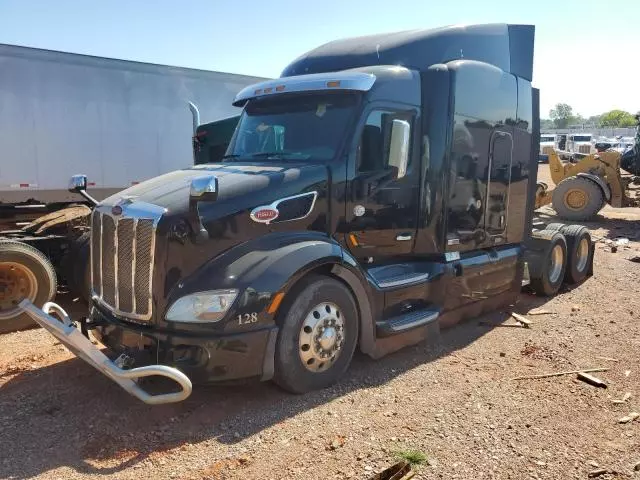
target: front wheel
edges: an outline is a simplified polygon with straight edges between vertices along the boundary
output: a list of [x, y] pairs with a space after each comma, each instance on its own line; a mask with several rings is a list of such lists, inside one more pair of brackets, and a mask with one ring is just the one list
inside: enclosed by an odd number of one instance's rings
[[314, 275], [303, 279], [287, 296], [292, 300], [284, 305], [280, 317], [280, 327], [276, 347], [274, 381], [282, 388], [293, 393], [303, 393], [327, 387], [335, 383], [348, 368], [355, 350], [358, 334], [358, 310], [354, 299], [349, 289], [338, 280], [328, 277]]

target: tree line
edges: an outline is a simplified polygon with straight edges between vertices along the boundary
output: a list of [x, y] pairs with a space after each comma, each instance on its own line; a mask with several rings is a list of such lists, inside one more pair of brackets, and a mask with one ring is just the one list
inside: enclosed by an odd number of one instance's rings
[[638, 120], [640, 117], [640, 111], [635, 115], [629, 112], [615, 109], [598, 115], [591, 116], [587, 118], [575, 113], [570, 105], [563, 103], [558, 103], [549, 113], [549, 119], [541, 119], [541, 128], [566, 128], [571, 125], [588, 125], [600, 128], [633, 127], [638, 124]]

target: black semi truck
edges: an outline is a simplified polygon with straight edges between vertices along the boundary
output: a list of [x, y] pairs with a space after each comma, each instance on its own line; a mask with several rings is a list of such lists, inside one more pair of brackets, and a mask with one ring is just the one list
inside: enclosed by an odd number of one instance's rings
[[[223, 382], [246, 378], [272, 379], [288, 391], [300, 393], [331, 385], [347, 370], [356, 348], [375, 358], [420, 341], [461, 320], [514, 304], [525, 283], [540, 294], [553, 295], [563, 282], [581, 282], [592, 270], [593, 245], [585, 227], [556, 225], [538, 230], [532, 228], [538, 157], [538, 91], [532, 87], [534, 26], [492, 24], [448, 27], [334, 41], [305, 54], [286, 67], [281, 77], [245, 88], [235, 98], [234, 105], [244, 107], [223, 159], [156, 177], [102, 201], [91, 216], [91, 314], [77, 327], [59, 306], [47, 303], [41, 310], [26, 301], [21, 304], [30, 315], [76, 353], [148, 404], [180, 401], [190, 395], [193, 383]], [[150, 396], [136, 380], [157, 374], [180, 383], [180, 391]], [[114, 355], [107, 359], [82, 333], [91, 330]]]

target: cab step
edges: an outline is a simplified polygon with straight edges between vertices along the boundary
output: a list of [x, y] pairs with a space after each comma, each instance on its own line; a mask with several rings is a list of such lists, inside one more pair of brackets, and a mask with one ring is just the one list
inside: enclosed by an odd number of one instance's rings
[[387, 337], [436, 322], [440, 314], [440, 309], [433, 307], [410, 312], [382, 321], [376, 322], [376, 334], [378, 338]]

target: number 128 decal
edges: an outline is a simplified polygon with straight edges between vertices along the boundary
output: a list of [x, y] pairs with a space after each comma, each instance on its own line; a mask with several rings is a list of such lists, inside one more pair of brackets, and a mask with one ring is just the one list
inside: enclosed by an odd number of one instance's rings
[[255, 323], [258, 321], [257, 312], [255, 312], [251, 313], [239, 314], [237, 317], [238, 323], [239, 325], [243, 325]]

